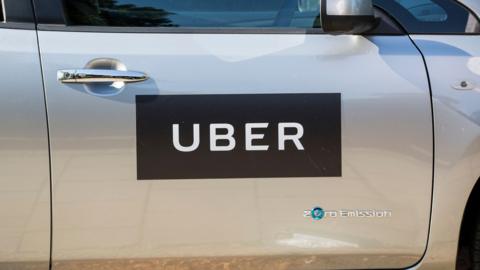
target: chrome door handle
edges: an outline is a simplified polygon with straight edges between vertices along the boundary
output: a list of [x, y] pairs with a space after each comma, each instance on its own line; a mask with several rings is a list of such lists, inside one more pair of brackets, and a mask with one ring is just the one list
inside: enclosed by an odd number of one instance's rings
[[148, 77], [145, 73], [134, 71], [111, 70], [105, 69], [72, 69], [68, 70], [61, 70], [57, 72], [57, 76], [58, 80], [62, 83], [113, 83], [115, 82], [132, 83], [144, 81], [148, 79]]

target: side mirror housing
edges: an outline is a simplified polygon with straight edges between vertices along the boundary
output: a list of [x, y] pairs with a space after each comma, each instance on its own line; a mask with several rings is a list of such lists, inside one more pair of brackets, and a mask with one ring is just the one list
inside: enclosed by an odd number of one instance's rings
[[372, 0], [321, 0], [321, 5], [320, 10], [322, 27], [324, 32], [334, 34], [362, 34], [374, 28], [378, 24], [378, 20], [374, 17], [374, 10]]

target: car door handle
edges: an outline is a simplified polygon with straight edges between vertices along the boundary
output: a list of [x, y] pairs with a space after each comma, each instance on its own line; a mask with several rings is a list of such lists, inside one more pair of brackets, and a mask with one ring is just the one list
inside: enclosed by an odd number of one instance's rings
[[57, 75], [58, 80], [62, 83], [79, 83], [83, 84], [94, 83], [116, 83], [114, 82], [132, 83], [144, 81], [148, 79], [148, 77], [145, 73], [134, 71], [113, 70], [103, 69], [71, 69], [67, 70], [58, 70]]

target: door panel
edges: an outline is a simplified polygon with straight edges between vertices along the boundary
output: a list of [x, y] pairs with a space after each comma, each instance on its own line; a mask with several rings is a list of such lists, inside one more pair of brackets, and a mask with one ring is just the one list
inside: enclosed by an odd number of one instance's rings
[[0, 29], [0, 57], [2, 65], [0, 67], [0, 215], [0, 269], [18, 269], [45, 270], [49, 269], [50, 245], [50, 187], [47, 127], [44, 95], [36, 34], [34, 30]]
[[[135, 264], [146, 266], [180, 263], [191, 269], [219, 267], [224, 264], [252, 269], [282, 265], [286, 269], [351, 268], [396, 268], [410, 266], [420, 259], [425, 249], [428, 230], [432, 179], [432, 124], [429, 92], [424, 64], [418, 52], [406, 36], [381, 36], [375, 37], [286, 34], [155, 34], [66, 32], [40, 31], [39, 37], [47, 95], [51, 140], [53, 191], [53, 265], [59, 269], [80, 265], [84, 267], [105, 263], [127, 268]], [[182, 96], [253, 95], [272, 96], [272, 104], [267, 98], [265, 106], [273, 105], [273, 94], [321, 94], [341, 94], [341, 177], [300, 177], [151, 180], [137, 180], [136, 96], [150, 95], [173, 96], [180, 101]], [[81, 68], [95, 58], [113, 58], [123, 63], [128, 70], [145, 72], [151, 79], [140, 83], [128, 84], [119, 94], [99, 95], [91, 87], [79, 84], [63, 84], [57, 81], [57, 70]], [[330, 213], [335, 211], [372, 209], [389, 212], [391, 216], [380, 218], [328, 216], [318, 221], [304, 215], [304, 211], [318, 206]], [[295, 116], [295, 106], [290, 111]]]

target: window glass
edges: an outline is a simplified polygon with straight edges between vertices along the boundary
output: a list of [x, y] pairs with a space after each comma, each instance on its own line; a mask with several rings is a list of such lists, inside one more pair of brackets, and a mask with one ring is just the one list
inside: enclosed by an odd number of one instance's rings
[[437, 4], [430, 0], [394, 0], [398, 3], [403, 7], [419, 21], [430, 22], [444, 22], [447, 20], [448, 16], [447, 12], [443, 8]]
[[466, 8], [455, 0], [374, 0], [375, 5], [383, 9], [393, 17], [411, 34], [451, 34], [474, 33], [479, 33], [480, 29], [478, 19]]
[[153, 27], [188, 27], [257, 28], [283, 27], [298, 28], [319, 28], [319, 0], [313, 0], [63, 0], [63, 5], [68, 25], [118, 26]]

